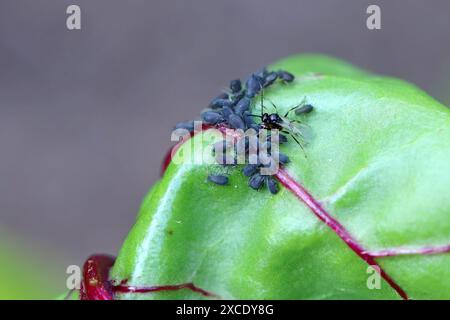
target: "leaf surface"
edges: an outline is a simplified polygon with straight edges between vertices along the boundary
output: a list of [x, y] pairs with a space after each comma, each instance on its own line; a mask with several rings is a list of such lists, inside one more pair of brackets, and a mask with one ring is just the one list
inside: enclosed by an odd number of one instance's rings
[[[400, 80], [374, 75], [328, 57], [312, 55], [299, 55], [281, 61], [268, 68], [289, 70], [297, 79], [291, 84], [275, 84], [265, 92], [265, 96], [276, 104], [281, 114], [304, 99], [315, 107], [312, 113], [298, 117], [311, 128], [313, 134], [304, 154], [293, 141], [280, 147], [292, 160], [284, 169], [295, 181], [302, 185], [331, 217], [340, 223], [356, 242], [364, 249], [411, 299], [450, 299], [450, 253], [424, 254], [398, 254], [399, 250], [413, 251], [450, 245], [450, 111], [416, 87]], [[247, 187], [247, 180], [238, 169], [230, 170], [230, 185], [218, 186], [205, 180], [210, 173], [223, 173], [224, 169], [217, 165], [197, 165], [185, 162], [181, 164], [171, 163], [161, 180], [152, 188], [144, 201], [136, 223], [125, 241], [111, 274], [113, 280], [143, 287], [194, 282], [196, 286], [229, 299], [401, 299], [399, 292], [383, 278], [379, 289], [369, 289], [367, 283], [372, 274], [367, 263], [331, 228], [314, 214], [309, 206], [284, 186], [275, 197], [265, 189], [257, 192]], [[134, 293], [120, 294], [119, 298], [135, 299], [202, 298], [198, 293], [185, 289], [171, 292]], [[216, 130], [208, 130], [190, 139], [178, 152], [187, 152], [194, 142], [202, 143], [206, 148], [222, 138]], [[395, 256], [383, 257], [371, 256], [392, 249]], [[260, 112], [256, 103], [253, 112]]]

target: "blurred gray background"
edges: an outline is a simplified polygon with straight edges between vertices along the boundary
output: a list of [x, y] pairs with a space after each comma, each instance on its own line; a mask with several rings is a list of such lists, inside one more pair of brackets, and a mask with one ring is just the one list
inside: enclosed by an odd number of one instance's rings
[[[142, 198], [158, 177], [162, 158], [170, 145], [169, 134], [174, 123], [197, 117], [199, 112], [231, 79], [245, 75], [277, 59], [299, 52], [316, 52], [330, 54], [377, 72], [403, 78], [418, 85], [445, 103], [450, 89], [450, 0], [399, 0], [379, 1], [349, 0], [282, 0], [272, 1], [250, 0], [135, 0], [123, 1], [101, 0], [72, 1], [52, 0], [0, 0], [0, 225], [38, 247], [48, 248], [66, 264], [81, 264], [89, 254], [99, 252], [115, 254], [133, 223]], [[66, 30], [66, 7], [71, 3], [80, 5], [82, 12], [82, 31]], [[372, 32], [366, 28], [366, 9], [369, 4], [379, 4], [382, 10], [382, 30]]]

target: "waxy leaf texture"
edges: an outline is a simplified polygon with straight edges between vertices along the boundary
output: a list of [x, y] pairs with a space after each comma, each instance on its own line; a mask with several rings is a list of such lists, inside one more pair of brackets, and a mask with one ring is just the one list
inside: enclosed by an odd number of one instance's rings
[[[222, 174], [225, 169], [217, 165], [169, 164], [162, 178], [150, 191], [110, 273], [113, 283], [141, 287], [164, 286], [192, 283], [217, 297], [228, 299], [450, 299], [450, 110], [416, 87], [401, 80], [370, 74], [341, 61], [318, 55], [299, 55], [282, 60], [267, 68], [271, 70], [285, 69], [297, 76], [290, 85], [276, 84], [265, 91], [265, 97], [275, 102], [281, 114], [305, 98], [314, 107], [314, 111], [300, 119], [310, 127], [312, 134], [305, 155], [295, 143], [286, 143], [280, 148], [292, 161], [276, 174], [280, 184], [280, 192], [274, 196], [265, 190], [257, 192], [248, 187], [246, 177], [237, 169], [231, 169], [228, 186], [219, 186], [207, 181], [208, 174]], [[184, 286], [179, 289], [144, 293], [126, 292], [117, 293], [116, 298], [133, 299], [185, 299], [210, 298]], [[198, 134], [182, 145], [177, 152], [185, 152], [197, 138], [207, 147], [222, 138], [220, 132], [210, 129]], [[369, 286], [375, 270], [381, 274], [380, 288]], [[259, 112], [258, 104], [253, 103], [253, 112]]]

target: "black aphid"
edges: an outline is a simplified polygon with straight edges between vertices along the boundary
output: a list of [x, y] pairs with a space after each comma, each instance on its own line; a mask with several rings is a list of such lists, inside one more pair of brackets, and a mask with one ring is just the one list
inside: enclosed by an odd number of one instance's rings
[[201, 116], [202, 120], [206, 123], [209, 124], [214, 125], [224, 121], [225, 119], [222, 114], [214, 111], [206, 111], [201, 114]]
[[208, 106], [208, 108], [216, 109], [221, 107], [218, 101], [224, 100], [228, 100], [229, 98], [229, 97], [228, 93], [224, 93], [226, 92], [222, 93], [212, 100]]
[[258, 170], [259, 169], [258, 165], [254, 164], [246, 164], [242, 170], [242, 171], [245, 176], [250, 177], [255, 174]]
[[314, 108], [312, 105], [308, 104], [305, 105], [301, 107], [296, 110], [295, 109], [295, 114], [298, 115], [310, 113]]
[[246, 95], [251, 98], [255, 97], [261, 90], [263, 88], [263, 84], [264, 82], [263, 78], [255, 74], [252, 74], [246, 82], [246, 91], [247, 89]]
[[248, 184], [252, 189], [259, 190], [262, 186], [264, 182], [265, 178], [266, 177], [259, 174], [260, 173], [256, 173], [252, 176], [251, 176], [248, 182]]
[[282, 153], [279, 153], [279, 160], [282, 165], [284, 165], [290, 162], [290, 160], [288, 156]]
[[272, 194], [276, 194], [278, 191], [278, 184], [274, 178], [270, 176], [266, 176], [265, 181], [266, 179], [266, 185], [269, 190]]
[[194, 122], [192, 121], [184, 121], [186, 122], [181, 122], [176, 125], [175, 128], [176, 129], [185, 129], [191, 132], [194, 131]]
[[234, 93], [232, 97], [233, 105], [236, 105], [244, 96], [245, 98], [246, 91], [244, 90], [241, 91], [235, 94]]
[[265, 88], [273, 84], [277, 79], [278, 78], [278, 74], [275, 72], [270, 72], [269, 75], [268, 73], [264, 79], [264, 82], [263, 87]]
[[233, 105], [233, 101], [232, 101], [228, 99], [224, 99], [218, 98], [214, 100], [213, 100], [210, 105], [210, 108], [214, 109], [218, 109], [222, 108], [226, 106], [228, 106], [228, 107]]
[[241, 81], [240, 79], [235, 79], [230, 82], [230, 89], [233, 94], [237, 94], [238, 93], [242, 90], [242, 86]]
[[227, 176], [221, 175], [210, 175], [212, 174], [208, 175], [208, 181], [212, 182], [219, 185], [224, 185], [228, 184], [229, 180]]
[[285, 82], [289, 82], [288, 83], [293, 81], [295, 77], [294, 76], [294, 75], [286, 71], [278, 71], [277, 74], [279, 78]]
[[[243, 118], [247, 126], [247, 127], [251, 127], [252, 124], [255, 124], [253, 117], [248, 111], [244, 111], [243, 114], [242, 112]], [[238, 113], [237, 111], [236, 113]]]
[[251, 99], [247, 97], [243, 97], [236, 105], [234, 108], [236, 114], [243, 114], [244, 112], [249, 110], [251, 102]]
[[235, 114], [231, 114], [228, 118], [228, 123], [231, 128], [236, 129], [240, 129], [245, 130], [246, 125], [245, 124], [244, 120], [239, 116]]
[[222, 113], [223, 118], [227, 120], [228, 122], [230, 115], [232, 115], [234, 113], [232, 109], [230, 107], [227, 106], [223, 107], [220, 111], [221, 115]]

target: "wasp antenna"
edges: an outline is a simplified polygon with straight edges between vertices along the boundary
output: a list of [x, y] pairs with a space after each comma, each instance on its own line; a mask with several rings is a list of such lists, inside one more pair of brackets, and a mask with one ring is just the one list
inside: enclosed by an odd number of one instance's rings
[[300, 103], [288, 110], [284, 116], [285, 117], [287, 117], [289, 113], [302, 107], [306, 104], [306, 96], [305, 96]]
[[276, 113], [278, 113], [278, 111], [276, 105], [273, 103], [275, 102], [273, 102], [269, 99], [267, 99], [271, 104], [275, 110]]
[[264, 106], [263, 102], [264, 98], [264, 90], [261, 90], [260, 100], [261, 112], [261, 118], [263, 117], [264, 111]]

